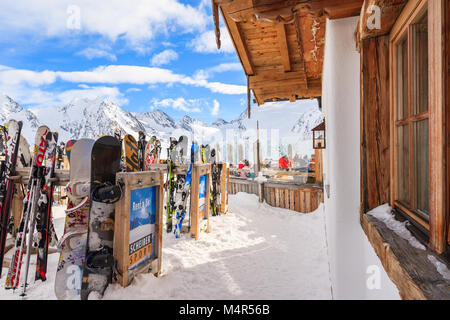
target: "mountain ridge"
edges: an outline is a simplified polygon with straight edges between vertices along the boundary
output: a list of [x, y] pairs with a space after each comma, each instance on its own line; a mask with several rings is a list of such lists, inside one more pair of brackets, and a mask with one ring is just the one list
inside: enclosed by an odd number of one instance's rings
[[24, 122], [23, 135], [28, 141], [33, 141], [36, 128], [44, 124], [59, 132], [59, 140], [64, 142], [70, 139], [89, 138], [95, 138], [105, 134], [113, 135], [116, 131], [122, 134], [133, 134], [137, 139], [139, 131], [144, 131], [147, 136], [157, 136], [166, 146], [170, 136], [176, 136], [185, 135], [193, 137], [198, 143], [209, 143], [220, 135], [224, 137], [229, 135], [230, 129], [233, 136], [239, 135], [245, 139], [255, 136], [257, 118], [261, 128], [271, 130], [275, 129], [280, 131], [280, 138], [295, 142], [292, 138], [303, 141], [311, 138], [310, 130], [321, 121], [321, 113], [316, 105], [307, 101], [298, 104], [286, 103], [268, 104], [252, 109], [252, 119], [248, 119], [246, 109], [236, 119], [229, 121], [219, 118], [211, 124], [186, 115], [177, 121], [160, 109], [142, 113], [127, 111], [107, 99], [99, 97], [94, 99], [78, 98], [73, 100], [69, 103], [55, 108], [31, 109], [25, 109], [7, 95], [0, 93], [0, 119], [4, 124], [10, 117]]

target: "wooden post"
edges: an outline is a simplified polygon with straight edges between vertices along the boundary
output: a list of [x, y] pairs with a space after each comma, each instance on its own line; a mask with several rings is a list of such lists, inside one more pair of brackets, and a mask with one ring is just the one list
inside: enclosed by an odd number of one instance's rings
[[226, 214], [228, 211], [228, 202], [229, 186], [229, 182], [230, 168], [228, 163], [222, 163], [218, 165], [221, 166], [221, 176], [220, 207], [219, 212], [222, 214]]
[[[190, 207], [191, 213], [191, 228], [190, 232], [191, 236], [198, 240], [200, 232], [204, 231], [208, 233], [210, 230], [209, 222], [210, 208], [210, 184], [211, 166], [208, 164], [199, 164], [193, 166], [192, 174]], [[204, 175], [205, 177], [205, 190], [200, 190], [200, 181]], [[202, 191], [204, 192], [204, 204], [202, 198], [200, 198]]]
[[[122, 199], [115, 204], [115, 225], [114, 248], [114, 257], [117, 263], [117, 273], [118, 282], [124, 287], [128, 286], [136, 274], [150, 272], [157, 276], [161, 274], [162, 244], [162, 239], [163, 225], [162, 221], [163, 209], [163, 200], [164, 196], [163, 189], [163, 175], [162, 171], [147, 171], [143, 172], [121, 172], [116, 175], [116, 182], [122, 181], [124, 186]], [[141, 211], [148, 214], [148, 219], [140, 215], [131, 219], [131, 215]], [[133, 225], [132, 221], [136, 221], [136, 218], [140, 219], [139, 226]], [[151, 227], [154, 223], [154, 229]], [[137, 228], [136, 232], [132, 233]]]
[[314, 171], [315, 175], [315, 182], [318, 184], [322, 185], [323, 183], [323, 154], [322, 149], [315, 149], [315, 167]]

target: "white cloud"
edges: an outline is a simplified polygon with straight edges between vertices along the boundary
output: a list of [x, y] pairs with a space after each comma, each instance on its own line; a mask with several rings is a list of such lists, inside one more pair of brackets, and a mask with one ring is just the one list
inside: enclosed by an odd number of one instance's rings
[[159, 66], [164, 65], [170, 63], [170, 62], [178, 59], [178, 53], [171, 49], [168, 49], [154, 55], [151, 60], [151, 65], [155, 66]]
[[214, 99], [213, 102], [213, 107], [211, 111], [211, 115], [213, 116], [217, 116], [219, 112], [220, 108], [220, 105], [218, 101]]
[[143, 91], [139, 88], [130, 88], [126, 90], [127, 93], [132, 92], [138, 92]]
[[220, 36], [221, 42], [221, 48], [219, 51], [217, 48], [214, 30], [204, 32], [191, 41], [187, 46], [191, 48], [196, 52], [203, 53], [219, 53], [221, 52], [230, 53], [234, 52], [234, 47], [232, 43], [231, 39], [227, 30], [224, 26], [220, 28], [221, 38]]
[[207, 69], [203, 69], [199, 70], [195, 73], [194, 78], [199, 79], [206, 79], [210, 78], [213, 74], [218, 73], [220, 73], [230, 71], [243, 71], [243, 69], [240, 63], [223, 63], [213, 67]]
[[77, 53], [77, 55], [80, 55], [85, 57], [90, 60], [97, 58], [105, 58], [111, 61], [117, 61], [117, 57], [113, 54], [105, 50], [94, 48], [87, 48]]
[[120, 91], [117, 87], [108, 87], [101, 86], [97, 87], [90, 87], [85, 89], [79, 90], [77, 89], [64, 91], [56, 95], [55, 100], [55, 105], [61, 105], [66, 104], [77, 98], [84, 99], [82, 98], [93, 99], [100, 97], [107, 98], [113, 102], [119, 105], [123, 106], [128, 104], [129, 102]]
[[[209, 13], [201, 6], [197, 8], [190, 5], [180, 3], [178, 0], [160, 0], [156, 1], [140, 0], [125, 1], [121, 0], [57, 0], [42, 0], [38, 1], [20, 0], [13, 1], [0, 1], [0, 35], [4, 33], [10, 35], [14, 33], [28, 34], [34, 37], [62, 37], [73, 34], [99, 35], [114, 41], [120, 38], [126, 40], [128, 45], [137, 50], [145, 50], [147, 41], [154, 39], [157, 34], [168, 34], [170, 25], [171, 31], [175, 30], [182, 33], [193, 32], [203, 32], [210, 21]], [[78, 10], [67, 10], [74, 7]], [[72, 29], [71, 26], [78, 26]]]
[[133, 84], [140, 85], [145, 84], [149, 85], [156, 84], [165, 84], [169, 85], [178, 84], [187, 85], [206, 88], [215, 93], [228, 94], [246, 94], [246, 86], [220, 83], [221, 82], [209, 82], [204, 79], [193, 78], [185, 75], [173, 73], [171, 70], [162, 68], [124, 65], [110, 65], [108, 66], [100, 66], [92, 70], [86, 71], [72, 71], [68, 72], [47, 70], [42, 72], [19, 69], [5, 68], [0, 68], [0, 84], [12, 86], [13, 85], [33, 86], [34, 87], [51, 84], [59, 80], [76, 83], [91, 84], [106, 84], [110, 85], [127, 84]]
[[127, 105], [129, 102], [117, 87], [95, 86], [79, 85], [79, 89], [75, 89], [63, 91], [52, 92], [33, 87], [20, 85], [21, 86], [10, 86], [0, 83], [0, 90], [6, 93], [19, 103], [23, 105], [27, 105], [34, 108], [58, 107], [68, 103], [77, 98], [86, 98], [93, 99], [99, 97], [107, 98], [118, 105]]
[[189, 99], [187, 100], [181, 97], [175, 99], [169, 98], [160, 100], [155, 98], [152, 100], [150, 109], [153, 110], [157, 108], [171, 108], [189, 113], [197, 113], [202, 111], [200, 107], [203, 102], [199, 99]]

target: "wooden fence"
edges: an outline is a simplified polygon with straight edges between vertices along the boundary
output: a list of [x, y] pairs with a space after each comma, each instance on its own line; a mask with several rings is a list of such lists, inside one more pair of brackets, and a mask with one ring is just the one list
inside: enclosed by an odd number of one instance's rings
[[[271, 206], [283, 208], [303, 213], [309, 213], [315, 211], [318, 207], [320, 203], [324, 201], [323, 196], [323, 190], [321, 186], [317, 185], [310, 185], [306, 184], [302, 185], [298, 185], [293, 183], [281, 182], [272, 182], [270, 181], [263, 184], [263, 199]], [[235, 194], [239, 192], [243, 192], [251, 194], [259, 195], [258, 190], [258, 183], [251, 179], [247, 179], [230, 177], [229, 186], [229, 194]]]

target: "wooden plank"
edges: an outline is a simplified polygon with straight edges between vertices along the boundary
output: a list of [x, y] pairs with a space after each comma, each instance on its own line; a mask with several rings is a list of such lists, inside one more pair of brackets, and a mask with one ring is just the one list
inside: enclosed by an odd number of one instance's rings
[[306, 189], [305, 192], [305, 213], [308, 213], [312, 211], [311, 208], [311, 191]]
[[366, 212], [380, 205], [389, 201], [390, 185], [390, 104], [389, 99], [390, 95], [389, 80], [390, 75], [389, 70], [389, 41], [387, 36], [362, 40], [361, 57], [361, 147], [361, 200], [363, 212]]
[[411, 300], [422, 300], [426, 299], [435, 300], [450, 300], [450, 292], [448, 289], [448, 282], [437, 270], [433, 263], [430, 262], [429, 257], [432, 256], [437, 260], [444, 264], [443, 260], [429, 249], [424, 250], [415, 248], [410, 245], [408, 241], [398, 236], [382, 222], [371, 216], [362, 213], [361, 218], [361, 224], [366, 235], [369, 241], [373, 247], [390, 279], [394, 282], [398, 289], [402, 299]]
[[275, 207], [280, 207], [280, 189], [274, 189], [275, 195]]
[[244, 41], [243, 41], [241, 32], [237, 23], [229, 17], [229, 15], [224, 10], [221, 5], [220, 9], [222, 13], [222, 16], [231, 38], [236, 51], [240, 59], [246, 74], [249, 75], [254, 75], [254, 69], [250, 57], [248, 50]]
[[294, 209], [295, 211], [300, 212], [300, 192], [302, 191], [298, 190], [293, 191], [295, 192], [295, 200], [294, 207], [295, 207]]
[[445, 78], [444, 73], [446, 69], [445, 62], [443, 45], [445, 40], [443, 31], [444, 29], [444, 0], [436, 0], [434, 1], [428, 1], [428, 24], [429, 28], [428, 32], [429, 80], [429, 109], [430, 115], [429, 119], [430, 143], [429, 147], [430, 157], [429, 187], [430, 227], [430, 238], [429, 243], [431, 248], [438, 253], [444, 252], [446, 244], [445, 199], [444, 188], [445, 180], [445, 164], [444, 147], [445, 137], [444, 130], [445, 126], [444, 99], [444, 82]]
[[279, 22], [276, 26], [277, 34], [279, 42], [280, 52], [282, 60], [284, 71], [286, 72], [291, 70], [291, 65], [289, 56], [288, 43], [287, 45], [286, 33], [285, 24]]
[[294, 190], [289, 190], [289, 201], [290, 201], [289, 205], [289, 209], [291, 210], [295, 210], [295, 205], [294, 192], [295, 194]]
[[[446, 41], [445, 39], [446, 47], [445, 52], [446, 52], [445, 56], [446, 60], [445, 64], [447, 67], [446, 76], [445, 83], [446, 81], [445, 100], [445, 107], [446, 123], [449, 124], [450, 122], [450, 2], [446, 0], [445, 5], [445, 27], [446, 25], [445, 33]], [[446, 133], [447, 140], [446, 141], [447, 150], [446, 148], [447, 172], [446, 178], [447, 192], [447, 199], [450, 199], [450, 189], [448, 186], [450, 182], [450, 163], [450, 141], [448, 140], [450, 136], [450, 127], [448, 124], [446, 127], [447, 132]], [[450, 201], [447, 201], [447, 242], [450, 246]]]

